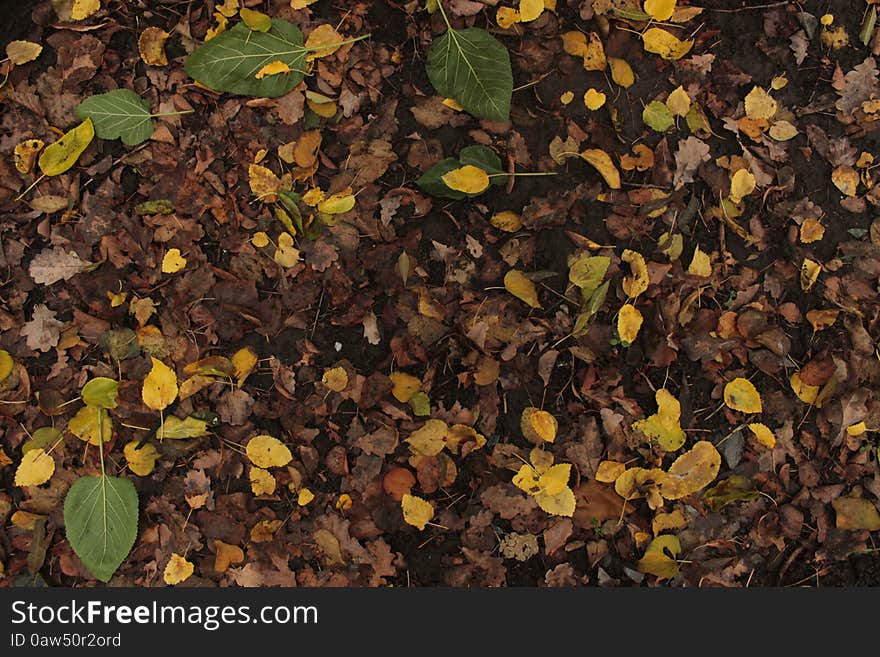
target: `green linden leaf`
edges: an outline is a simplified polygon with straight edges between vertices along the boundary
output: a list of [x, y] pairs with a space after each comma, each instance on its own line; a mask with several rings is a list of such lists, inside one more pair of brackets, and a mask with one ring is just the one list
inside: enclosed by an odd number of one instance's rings
[[[254, 32], [243, 22], [216, 36], [194, 51], [184, 65], [187, 74], [203, 85], [217, 91], [255, 97], [273, 98], [284, 95], [294, 89], [304, 78], [307, 52], [301, 31], [293, 24], [283, 20], [273, 19], [271, 28], [266, 32]], [[256, 75], [265, 65], [275, 61], [282, 61], [290, 68], [290, 73], [269, 75], [257, 80]]]
[[81, 477], [70, 488], [64, 501], [64, 519], [67, 538], [74, 551], [93, 575], [103, 582], [107, 582], [128, 555], [136, 539], [138, 522], [138, 497], [134, 486], [130, 480], [102, 475]]
[[127, 89], [119, 89], [88, 97], [74, 109], [75, 116], [81, 120], [91, 118], [97, 136], [103, 139], [114, 139], [121, 138], [123, 143], [130, 146], [138, 144], [150, 138], [154, 130], [149, 104], [136, 93]]
[[477, 117], [497, 121], [508, 121], [513, 84], [509, 53], [501, 43], [484, 30], [472, 27], [461, 30], [450, 29], [442, 36], [434, 40], [429, 50], [426, 70], [430, 81], [439, 94], [459, 101], [464, 110]]
[[657, 132], [664, 132], [674, 125], [674, 117], [666, 104], [655, 100], [648, 104], [643, 111], [643, 122]]

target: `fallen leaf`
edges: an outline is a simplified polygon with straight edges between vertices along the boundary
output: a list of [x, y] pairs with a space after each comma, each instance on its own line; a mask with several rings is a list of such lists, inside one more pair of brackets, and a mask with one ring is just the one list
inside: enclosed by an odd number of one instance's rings
[[555, 417], [548, 412], [534, 407], [526, 407], [521, 414], [520, 425], [522, 431], [527, 440], [537, 445], [547, 442], [551, 443], [555, 441], [558, 429], [558, 423]]
[[606, 95], [602, 92], [600, 92], [593, 88], [591, 88], [586, 91], [583, 98], [586, 108], [593, 111], [600, 109], [606, 102]]
[[50, 249], [45, 249], [35, 256], [29, 265], [28, 272], [36, 284], [51, 285], [61, 280], [68, 280], [78, 274], [88, 271], [93, 268], [94, 264], [81, 258], [75, 251], [68, 251], [59, 246]]
[[646, 51], [652, 53], [657, 54], [662, 58], [668, 60], [676, 60], [680, 59], [690, 51], [693, 45], [694, 41], [690, 39], [682, 41], [670, 33], [660, 28], [652, 27], [646, 30], [642, 35], [643, 44]]
[[504, 286], [507, 291], [524, 302], [532, 308], [541, 308], [537, 295], [537, 291], [533, 282], [521, 271], [513, 269], [507, 272], [504, 278]]
[[635, 77], [631, 67], [626, 60], [610, 57], [606, 59], [611, 72], [612, 80], [617, 84], [625, 88], [629, 88], [635, 82]]
[[177, 585], [188, 579], [194, 573], [194, 564], [185, 559], [186, 558], [176, 553], [172, 553], [171, 557], [163, 572], [163, 579], [167, 585]]
[[49, 309], [46, 305], [41, 303], [34, 306], [32, 319], [21, 327], [19, 334], [26, 338], [26, 343], [29, 349], [47, 352], [59, 343], [61, 329], [66, 325], [56, 319], [56, 312]]
[[692, 259], [687, 271], [689, 275], [692, 275], [706, 278], [712, 276], [712, 270], [711, 259], [709, 255], [705, 253], [697, 246], [695, 249]]
[[655, 20], [662, 21], [668, 21], [672, 16], [676, 7], [676, 0], [645, 0], [644, 5], [644, 11]]
[[401, 500], [401, 505], [404, 521], [420, 530], [424, 530], [426, 525], [434, 517], [434, 509], [430, 503], [423, 499], [409, 494], [404, 494]]
[[264, 469], [256, 466], [251, 466], [249, 472], [249, 479], [252, 492], [255, 496], [266, 495], [273, 495], [276, 488], [276, 479], [271, 473]]
[[645, 419], [637, 421], [632, 425], [633, 429], [640, 431], [648, 437], [656, 441], [662, 449], [669, 452], [676, 451], [684, 444], [686, 436], [680, 425], [681, 408], [678, 400], [664, 387], [656, 391], [655, 398], [659, 411]]
[[75, 164], [79, 157], [92, 141], [95, 134], [92, 120], [88, 118], [66, 133], [59, 139], [45, 148], [39, 156], [38, 165], [43, 174], [47, 176], [55, 176], [65, 172]]
[[235, 565], [244, 562], [244, 552], [240, 547], [228, 544], [218, 539], [214, 540], [215, 554], [215, 559], [214, 568], [216, 572], [223, 573], [227, 571], [230, 565]]
[[713, 444], [707, 441], [699, 441], [687, 452], [678, 457], [671, 465], [666, 473], [666, 477], [660, 485], [660, 492], [665, 499], [672, 500], [680, 499], [696, 492], [705, 487], [715, 479], [720, 469], [721, 461], [721, 456]]
[[859, 530], [876, 531], [880, 530], [880, 517], [876, 505], [864, 499], [844, 497], [840, 497], [832, 501], [832, 505], [836, 513], [836, 528], [846, 530]]
[[644, 555], [637, 563], [637, 568], [640, 572], [654, 575], [661, 579], [667, 579], [677, 576], [679, 568], [676, 558], [681, 552], [681, 545], [679, 539], [672, 535], [661, 535], [652, 540]]
[[758, 86], [754, 86], [752, 90], [745, 96], [745, 111], [748, 118], [754, 120], [769, 120], [776, 114], [778, 107], [777, 102], [762, 88]]
[[71, 10], [71, 18], [75, 21], [84, 20], [100, 10], [101, 6], [100, 0], [74, 0]]
[[29, 450], [23, 456], [21, 462], [15, 472], [15, 486], [37, 486], [45, 483], [51, 478], [55, 470], [55, 461], [43, 448]]
[[239, 11], [240, 17], [249, 29], [259, 32], [268, 32], [272, 25], [271, 19], [268, 15], [261, 12], [242, 7]]
[[685, 117], [689, 112], [691, 105], [691, 100], [689, 96], [682, 86], [679, 86], [669, 94], [665, 103], [674, 116]]
[[157, 27], [147, 27], [141, 34], [138, 40], [137, 47], [141, 58], [147, 65], [154, 66], [166, 66], [168, 62], [164, 49], [165, 43], [170, 35], [162, 29]]
[[248, 169], [249, 179], [249, 185], [252, 192], [260, 200], [266, 203], [274, 203], [277, 199], [277, 195], [281, 188], [281, 181], [272, 171], [265, 167], [255, 164], [251, 164]]
[[163, 273], [171, 274], [179, 272], [185, 267], [187, 262], [186, 258], [182, 257], [179, 249], [173, 248], [168, 250], [163, 258], [161, 268]]
[[621, 260], [629, 264], [633, 275], [624, 277], [622, 283], [622, 287], [624, 292], [628, 298], [633, 299], [637, 297], [648, 289], [649, 281], [649, 276], [647, 266], [643, 256], [638, 252], [627, 249], [622, 253]]
[[282, 467], [286, 465], [291, 461], [293, 457], [288, 447], [278, 439], [268, 435], [257, 435], [250, 439], [246, 446], [246, 453], [250, 461], [255, 465], [261, 468]]
[[725, 386], [723, 395], [725, 404], [731, 409], [745, 413], [758, 413], [762, 412], [762, 403], [760, 395], [754, 385], [749, 380], [739, 377], [727, 383]]
[[776, 445], [776, 438], [772, 430], [763, 423], [751, 423], [747, 426], [752, 432], [759, 443], [771, 449]]
[[143, 381], [142, 392], [142, 398], [145, 404], [150, 408], [157, 411], [162, 411], [176, 399], [178, 394], [177, 376], [174, 371], [163, 362], [151, 356], [152, 368]]
[[622, 343], [629, 345], [635, 341], [643, 322], [643, 318], [641, 312], [631, 304], [626, 303], [622, 306], [618, 315], [617, 328], [618, 334]]
[[43, 47], [39, 44], [23, 40], [13, 40], [6, 45], [6, 56], [16, 65], [22, 65], [34, 60], [41, 54]]
[[140, 441], [135, 440], [127, 443], [123, 450], [127, 465], [132, 472], [139, 476], [148, 476], [154, 469], [156, 460], [159, 458], [159, 453], [155, 447], [149, 443], [145, 443], [142, 447], [138, 448]]
[[399, 402], [404, 403], [408, 402], [421, 388], [422, 384], [421, 380], [416, 377], [401, 371], [396, 371], [389, 375], [389, 377], [393, 385], [392, 394]]
[[305, 43], [305, 47], [309, 52], [307, 56], [307, 60], [326, 57], [334, 53], [341, 47], [339, 43], [345, 40], [330, 24], [323, 24], [314, 29], [309, 35]]
[[446, 186], [453, 190], [469, 194], [478, 194], [486, 190], [490, 184], [490, 180], [488, 174], [481, 168], [471, 165], [465, 165], [465, 166], [454, 169], [441, 176], [441, 179]]
[[619, 172], [608, 154], [604, 151], [600, 149], [589, 149], [580, 153], [580, 157], [596, 169], [607, 183], [611, 189], [620, 189], [621, 185], [620, 176]]
[[286, 62], [276, 60], [266, 64], [259, 69], [253, 76], [257, 79], [262, 79], [268, 76], [282, 74], [290, 73], [291, 70]]

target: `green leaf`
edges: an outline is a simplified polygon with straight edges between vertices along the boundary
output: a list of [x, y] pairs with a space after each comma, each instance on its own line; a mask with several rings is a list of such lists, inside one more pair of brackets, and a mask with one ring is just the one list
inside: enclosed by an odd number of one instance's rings
[[425, 172], [416, 182], [421, 189], [432, 196], [443, 198], [448, 198], [458, 200], [466, 198], [466, 194], [449, 188], [441, 179], [442, 176], [451, 171], [462, 166], [456, 158], [445, 158]]
[[498, 121], [508, 121], [513, 83], [509, 54], [506, 48], [486, 31], [479, 28], [468, 28], [461, 30], [450, 29], [433, 42], [429, 50], [426, 70], [430, 81], [439, 94], [459, 101], [464, 110], [477, 117]]
[[586, 252], [575, 259], [571, 264], [569, 271], [569, 282], [581, 288], [584, 300], [590, 299], [601, 283], [610, 265], [611, 259], [606, 256], [591, 256]]
[[502, 164], [498, 155], [489, 147], [478, 145], [464, 147], [459, 153], [459, 160], [462, 165], [472, 165], [480, 168], [490, 174], [490, 183], [499, 186], [505, 185], [507, 181], [507, 175], [492, 175], [506, 173], [502, 168]]
[[[274, 18], [268, 32], [254, 32], [243, 23], [238, 23], [232, 28], [216, 36], [194, 51], [184, 65], [187, 74], [206, 87], [219, 91], [248, 96], [272, 98], [286, 94], [298, 85], [304, 78], [307, 51], [304, 45], [302, 32], [294, 24]], [[265, 65], [275, 61], [283, 61], [290, 69], [289, 73], [270, 75], [258, 80], [255, 76]]]
[[150, 138], [154, 130], [149, 104], [136, 93], [127, 89], [118, 89], [108, 92], [88, 97], [74, 109], [75, 116], [79, 119], [91, 118], [94, 125], [96, 135], [103, 139], [114, 139], [121, 138], [125, 145], [136, 145]]
[[664, 132], [674, 125], [674, 117], [666, 104], [655, 100], [648, 104], [643, 111], [643, 122], [654, 130], [660, 132]]
[[41, 427], [33, 432], [32, 437], [22, 445], [21, 450], [23, 455], [29, 451], [36, 449], [46, 448], [60, 438], [62, 434], [57, 428], [51, 427]]
[[117, 404], [116, 400], [118, 391], [119, 383], [112, 379], [105, 377], [97, 377], [87, 382], [82, 389], [81, 394], [83, 401], [87, 404], [93, 406], [107, 409], [116, 408]]
[[205, 436], [209, 434], [206, 421], [189, 416], [182, 420], [174, 416], [170, 416], [164, 419], [164, 422], [156, 432], [156, 437], [160, 439], [187, 439]]
[[64, 501], [64, 518], [67, 537], [72, 548], [92, 574], [101, 581], [107, 582], [130, 552], [136, 538], [138, 522], [138, 497], [134, 486], [130, 480], [102, 475], [81, 477], [70, 488]]
[[594, 293], [590, 296], [586, 311], [591, 316], [598, 312], [605, 301], [609, 287], [610, 281], [605, 281], [602, 285], [597, 288]]
[[875, 29], [877, 17], [877, 11], [876, 6], [872, 6], [870, 12], [866, 15], [861, 27], [859, 37], [861, 42], [866, 46], [868, 45]]

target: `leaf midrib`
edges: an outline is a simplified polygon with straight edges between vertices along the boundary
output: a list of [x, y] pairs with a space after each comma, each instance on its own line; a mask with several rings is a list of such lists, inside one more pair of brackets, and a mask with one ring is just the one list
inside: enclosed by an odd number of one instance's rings
[[449, 28], [448, 33], [451, 37], [448, 41], [454, 41], [456, 47], [461, 57], [466, 63], [471, 74], [476, 81], [485, 96], [496, 110], [499, 114], [503, 114], [502, 109], [494, 100], [482, 81], [477, 74], [459, 43], [457, 31]]

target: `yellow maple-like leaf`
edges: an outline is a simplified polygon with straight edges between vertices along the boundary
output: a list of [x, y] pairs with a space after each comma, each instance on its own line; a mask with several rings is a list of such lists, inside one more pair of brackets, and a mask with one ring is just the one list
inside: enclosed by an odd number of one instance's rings
[[618, 58], [612, 58], [610, 57], [606, 60], [611, 72], [612, 80], [621, 87], [628, 88], [634, 84], [635, 76], [631, 67], [626, 60]]
[[106, 410], [99, 407], [86, 404], [68, 421], [68, 430], [80, 439], [95, 446], [100, 446], [103, 441], [109, 440], [112, 433], [112, 422]]
[[631, 344], [635, 341], [643, 322], [643, 317], [640, 311], [636, 307], [631, 304], [625, 304], [620, 310], [617, 321], [617, 329], [621, 342], [627, 345]]
[[646, 51], [654, 54], [658, 54], [661, 58], [668, 60], [678, 60], [688, 53], [692, 48], [694, 41], [690, 39], [683, 41], [663, 29], [653, 27], [646, 30], [642, 35], [643, 44]]
[[520, 426], [525, 437], [531, 442], [537, 445], [546, 442], [554, 442], [555, 440], [558, 428], [558, 423], [555, 417], [548, 412], [534, 407], [526, 407], [521, 414]]
[[173, 553], [163, 572], [163, 578], [165, 583], [172, 586], [181, 583], [189, 578], [194, 573], [194, 564], [181, 555]]
[[314, 29], [309, 35], [305, 43], [305, 47], [309, 52], [306, 59], [310, 61], [317, 58], [322, 58], [331, 55], [341, 47], [339, 43], [345, 40], [330, 24], [323, 24]]
[[530, 22], [535, 20], [540, 17], [544, 10], [544, 0], [520, 0], [519, 5], [520, 22]]
[[856, 195], [859, 182], [859, 176], [856, 170], [848, 165], [842, 165], [837, 167], [832, 171], [831, 180], [837, 189], [846, 196], [853, 197]]
[[154, 469], [156, 460], [159, 458], [159, 451], [150, 443], [145, 443], [142, 447], [138, 448], [140, 441], [136, 440], [127, 443], [122, 451], [124, 455], [129, 468], [133, 473], [139, 476], [148, 476]]
[[792, 389], [798, 398], [803, 402], [809, 404], [814, 404], [818, 396], [820, 390], [820, 386], [810, 385], [803, 382], [798, 372], [794, 372], [791, 376], [789, 380]]
[[240, 547], [226, 543], [218, 539], [214, 541], [215, 551], [215, 561], [214, 568], [217, 573], [224, 573], [232, 565], [238, 564], [244, 562], [244, 555], [243, 551]]
[[689, 96], [682, 86], [678, 86], [675, 90], [670, 93], [665, 103], [669, 110], [674, 116], [685, 117], [688, 113], [691, 107], [691, 100]]
[[594, 167], [607, 183], [611, 189], [619, 189], [621, 186], [620, 175], [610, 156], [604, 150], [598, 149], [588, 149], [580, 153], [580, 157], [585, 161]]
[[762, 403], [760, 395], [754, 385], [748, 380], [739, 376], [726, 384], [723, 393], [724, 402], [730, 409], [746, 413], [760, 413], [762, 410]]
[[141, 34], [138, 40], [138, 50], [140, 57], [144, 63], [150, 66], [166, 66], [168, 62], [166, 54], [164, 50], [165, 42], [169, 38], [170, 34], [158, 27], [147, 27]]
[[239, 13], [240, 17], [250, 30], [261, 32], [268, 32], [272, 25], [270, 17], [264, 13], [246, 8], [240, 8]]
[[294, 247], [294, 241], [292, 236], [288, 232], [284, 232], [279, 235], [277, 248], [273, 256], [274, 261], [282, 266], [287, 268], [295, 266], [300, 260], [300, 251]]
[[446, 445], [445, 439], [449, 430], [448, 425], [443, 420], [435, 419], [429, 419], [423, 426], [412, 432], [406, 441], [414, 453], [426, 456], [434, 456], [440, 453]]
[[41, 172], [47, 176], [59, 175], [72, 167], [82, 153], [91, 142], [95, 136], [94, 127], [91, 118], [87, 118], [81, 123], [67, 132], [59, 139], [45, 148], [40, 155], [38, 162]]
[[655, 20], [662, 21], [667, 21], [672, 17], [676, 6], [676, 0], [645, 0], [644, 5], [644, 11]]
[[514, 269], [509, 271], [504, 278], [504, 286], [507, 291], [521, 300], [533, 308], [541, 308], [537, 295], [537, 291], [534, 284], [523, 272]]
[[606, 103], [606, 96], [604, 93], [592, 88], [591, 88], [586, 91], [583, 98], [586, 108], [593, 111], [600, 109]]
[[74, 0], [71, 10], [71, 19], [75, 21], [82, 20], [89, 17], [101, 9], [101, 4], [99, 0]]
[[776, 114], [778, 107], [776, 100], [771, 97], [769, 93], [759, 86], [754, 86], [752, 90], [745, 96], [745, 109], [746, 115], [749, 119], [758, 120], [769, 120]]
[[821, 265], [817, 262], [808, 258], [804, 258], [800, 272], [800, 280], [801, 286], [804, 291], [810, 290], [817, 280], [821, 272]]
[[249, 179], [249, 185], [252, 192], [260, 200], [267, 203], [274, 203], [277, 199], [277, 194], [281, 188], [281, 181], [270, 169], [256, 164], [251, 164], [248, 169]]
[[759, 443], [771, 449], [776, 445], [776, 438], [772, 430], [763, 423], [751, 423], [747, 426], [752, 432]]
[[576, 508], [576, 499], [572, 489], [566, 486], [557, 493], [552, 495], [546, 492], [541, 492], [534, 496], [539, 507], [546, 512], [552, 515], [568, 517], [572, 517]]
[[434, 507], [424, 499], [405, 493], [401, 500], [401, 506], [404, 520], [406, 523], [416, 527], [422, 531], [434, 515]]
[[239, 10], [240, 5], [238, 0], [223, 0], [222, 3], [214, 5], [217, 12], [228, 18], [234, 17]]
[[498, 7], [496, 14], [496, 23], [503, 29], [508, 29], [521, 21], [520, 13], [515, 9], [508, 7]]
[[318, 211], [327, 214], [333, 215], [346, 213], [355, 207], [355, 197], [352, 193], [352, 188], [347, 189], [332, 195], [324, 199], [317, 204]]
[[471, 165], [467, 165], [454, 169], [441, 176], [441, 179], [446, 186], [453, 190], [469, 194], [478, 194], [486, 190], [490, 184], [490, 180], [488, 174], [481, 168]]
[[163, 273], [169, 273], [169, 274], [178, 272], [186, 266], [187, 260], [181, 254], [180, 250], [176, 248], [173, 248], [168, 250], [168, 251], [163, 258], [161, 268]]
[[746, 196], [752, 193], [756, 186], [756, 180], [753, 174], [744, 168], [736, 171], [731, 178], [730, 198], [734, 203], [738, 203]]
[[680, 403], [667, 389], [661, 388], [656, 391], [655, 398], [658, 408], [658, 412], [645, 419], [636, 422], [631, 426], [657, 442], [665, 451], [677, 451], [685, 442], [685, 433], [680, 425], [681, 410]]
[[349, 378], [346, 370], [342, 367], [335, 367], [326, 370], [322, 377], [322, 382], [326, 387], [335, 392], [340, 392], [348, 386]]
[[630, 298], [635, 298], [647, 290], [649, 285], [649, 276], [646, 263], [643, 256], [638, 252], [627, 249], [622, 253], [621, 260], [629, 264], [632, 274], [633, 275], [624, 277], [622, 284], [623, 291]]
[[288, 464], [293, 458], [289, 448], [277, 438], [265, 434], [254, 436], [247, 444], [246, 449], [246, 453], [250, 461], [255, 465], [261, 468], [282, 467]]
[[16, 65], [22, 65], [34, 60], [41, 54], [43, 47], [39, 44], [23, 40], [15, 40], [8, 43], [6, 47], [6, 56]]
[[51, 478], [55, 470], [55, 461], [43, 448], [28, 450], [23, 456], [21, 462], [15, 472], [15, 486], [37, 486], [45, 483]]
[[674, 535], [663, 535], [655, 538], [649, 545], [644, 555], [637, 563], [638, 572], [654, 575], [661, 579], [669, 579], [676, 576], [679, 571], [679, 565], [675, 559], [681, 552], [680, 540]]
[[399, 402], [404, 403], [408, 402], [421, 388], [422, 384], [421, 380], [416, 377], [401, 371], [397, 371], [388, 376], [393, 383], [392, 394]]
[[617, 479], [626, 469], [626, 464], [621, 462], [606, 460], [600, 462], [595, 474], [595, 480], [604, 483], [614, 483]]
[[660, 491], [663, 497], [670, 500], [680, 499], [696, 492], [705, 487], [715, 479], [719, 471], [721, 463], [721, 458], [720, 454], [712, 443], [707, 441], [698, 441], [692, 449], [678, 457], [669, 468], [665, 478], [660, 486]]
[[705, 253], [697, 246], [695, 249], [692, 260], [688, 268], [688, 274], [701, 277], [709, 277], [712, 273], [711, 257]]
[[257, 71], [254, 76], [257, 79], [262, 79], [268, 76], [289, 73], [290, 69], [286, 63], [280, 60], [276, 60], [266, 64]]
[[255, 496], [266, 495], [273, 495], [275, 491], [277, 482], [275, 478], [271, 473], [264, 469], [256, 466], [251, 466], [249, 473], [249, 478], [252, 491]]
[[143, 381], [142, 392], [142, 398], [145, 404], [150, 408], [157, 411], [163, 410], [175, 400], [179, 392], [176, 373], [163, 362], [151, 356], [152, 368]]

